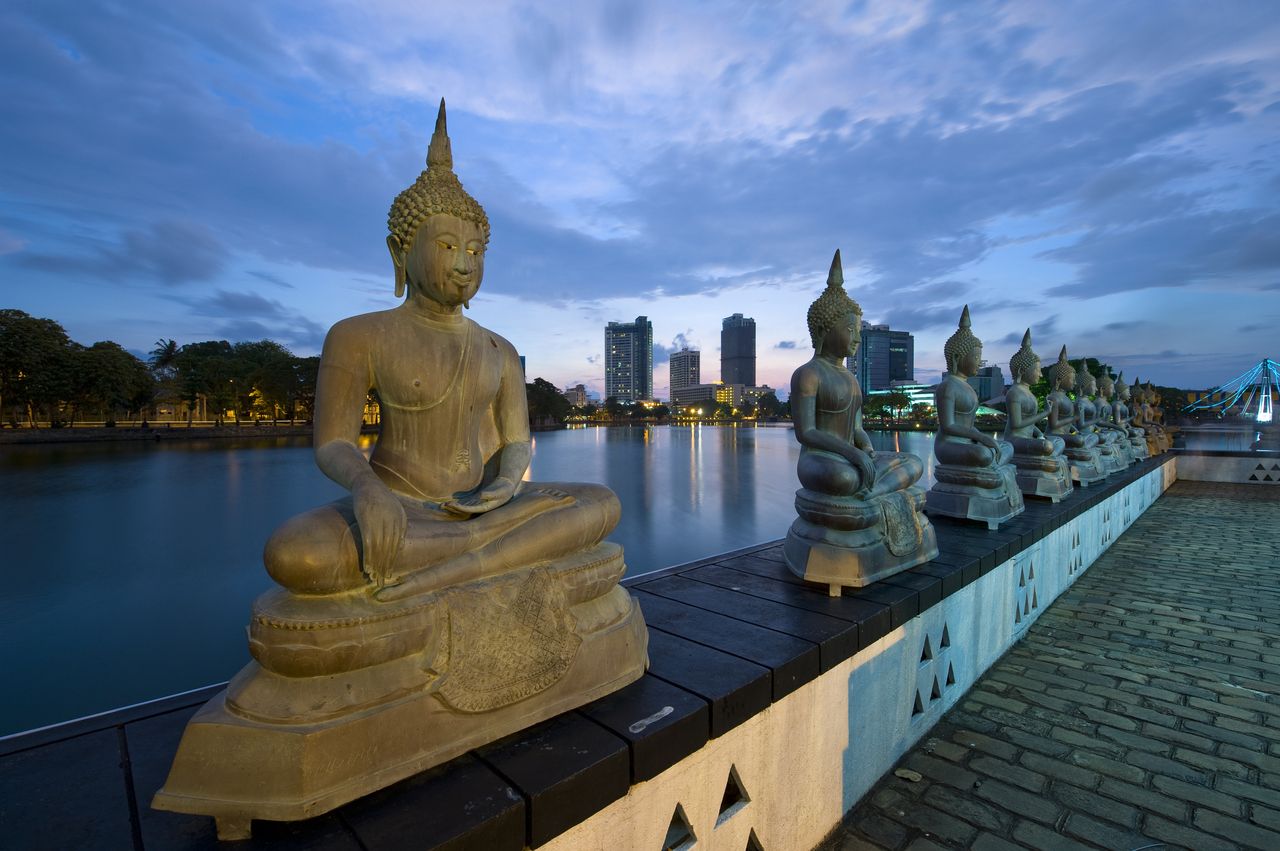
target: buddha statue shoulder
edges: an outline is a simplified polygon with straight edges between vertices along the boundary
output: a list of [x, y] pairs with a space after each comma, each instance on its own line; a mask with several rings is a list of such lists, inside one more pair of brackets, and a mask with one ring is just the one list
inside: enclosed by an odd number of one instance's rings
[[860, 587], [936, 557], [937, 551], [933, 529], [923, 514], [923, 490], [914, 486], [923, 472], [922, 459], [907, 453], [877, 452], [862, 425], [862, 392], [856, 378], [843, 364], [856, 351], [860, 342], [861, 308], [844, 291], [840, 253], [837, 249], [829, 271], [826, 288], [808, 311], [808, 323], [815, 355], [794, 372], [791, 383], [791, 403], [795, 437], [802, 446], [797, 471], [802, 488], [796, 494], [797, 517], [784, 544], [784, 554], [791, 570], [808, 580], [828, 585], [832, 594], [839, 594], [842, 587]]
[[935, 389], [938, 426], [934, 441], [935, 483], [927, 495], [928, 513], [986, 522], [991, 530], [1024, 510], [1022, 495], [1011, 460], [1015, 448], [1010, 443], [983, 432], [975, 426], [979, 398], [967, 379], [976, 375], [982, 363], [982, 343], [972, 332], [968, 305], [962, 309], [957, 331], [944, 344], [947, 371]]
[[[463, 314], [482, 283], [490, 226], [485, 212], [456, 177], [442, 100], [423, 173], [390, 206], [388, 239], [399, 306], [339, 321], [328, 333], [320, 360], [314, 419], [316, 465], [351, 495], [288, 520], [269, 539], [263, 556], [268, 574], [281, 586], [255, 601], [248, 631], [252, 662], [190, 722], [156, 808], [215, 815], [221, 838], [245, 838], [253, 818], [287, 820], [309, 817], [617, 689], [639, 678], [647, 665], [647, 633], [639, 607], [619, 581], [625, 569], [621, 547], [605, 540], [621, 516], [619, 501], [605, 485], [585, 483], [534, 483], [527, 476], [532, 454], [524, 379], [514, 345]], [[381, 431], [369, 458], [358, 445], [366, 397], [373, 390], [381, 403]]]
[[1018, 485], [1024, 495], [1048, 498], [1055, 503], [1071, 492], [1072, 484], [1069, 464], [1064, 455], [1065, 442], [1061, 436], [1045, 433], [1050, 412], [1049, 407], [1041, 408], [1031, 386], [1040, 380], [1042, 373], [1041, 360], [1032, 348], [1031, 330], [1027, 328], [1019, 349], [1009, 361], [1013, 382], [1005, 395], [1006, 421], [1003, 438], [1013, 447], [1012, 461], [1015, 467]]

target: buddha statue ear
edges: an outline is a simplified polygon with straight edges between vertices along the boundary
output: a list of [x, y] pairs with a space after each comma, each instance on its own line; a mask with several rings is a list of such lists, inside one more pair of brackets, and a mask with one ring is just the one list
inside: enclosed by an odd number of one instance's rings
[[395, 297], [400, 298], [404, 297], [406, 286], [406, 262], [405, 253], [401, 248], [399, 239], [393, 234], [388, 234], [386, 241], [393, 262], [395, 273]]

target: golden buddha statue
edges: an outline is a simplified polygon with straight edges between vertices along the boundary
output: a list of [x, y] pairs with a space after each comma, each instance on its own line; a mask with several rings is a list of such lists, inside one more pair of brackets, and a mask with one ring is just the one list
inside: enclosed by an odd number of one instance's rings
[[938, 463], [934, 467], [935, 483], [928, 493], [926, 504], [929, 513], [985, 522], [991, 530], [1025, 510], [1022, 494], [1017, 482], [1015, 467], [1010, 462], [1014, 452], [1013, 444], [980, 431], [975, 425], [979, 399], [967, 378], [976, 375], [982, 363], [982, 343], [972, 332], [968, 305], [963, 308], [957, 331], [944, 344], [947, 371], [935, 389], [938, 426], [933, 450]]
[[1148, 457], [1148, 451], [1144, 430], [1136, 425], [1137, 418], [1128, 405], [1132, 397], [1130, 388], [1123, 379], [1123, 372], [1119, 372], [1115, 383], [1116, 399], [1114, 410], [1115, 421], [1124, 428], [1129, 444], [1131, 457], [1135, 460], [1140, 460]]
[[1064, 453], [1070, 462], [1074, 481], [1082, 487], [1105, 478], [1107, 473], [1097, 448], [1099, 440], [1097, 433], [1081, 432], [1078, 427], [1077, 404], [1067, 393], [1076, 387], [1076, 371], [1068, 361], [1066, 346], [1062, 346], [1058, 360], [1049, 370], [1051, 391], [1045, 401], [1049, 411], [1048, 421], [1050, 433], [1062, 437], [1066, 447]]
[[1145, 385], [1145, 400], [1147, 404], [1146, 416], [1147, 420], [1153, 427], [1160, 445], [1160, 452], [1168, 451], [1173, 446], [1173, 437], [1171, 431], [1164, 424], [1164, 410], [1162, 404], [1162, 396], [1149, 380]]
[[857, 379], [844, 365], [845, 359], [855, 354], [860, 343], [861, 309], [844, 291], [840, 252], [835, 251], [825, 290], [808, 310], [808, 326], [815, 351], [813, 357], [794, 372], [791, 382], [791, 403], [795, 437], [802, 446], [797, 471], [802, 488], [795, 494], [796, 518], [784, 542], [784, 555], [792, 571], [809, 581], [826, 584], [834, 597], [844, 586], [861, 587], [935, 558], [938, 553], [934, 529], [923, 513], [924, 493], [916, 484], [924, 469], [921, 459], [908, 453], [876, 452], [862, 425], [862, 395]]
[[[486, 215], [455, 176], [442, 100], [423, 173], [390, 207], [388, 242], [400, 306], [339, 321], [329, 332], [321, 355], [314, 418], [315, 458], [320, 469], [352, 495], [294, 518], [275, 531], [265, 549], [265, 567], [280, 587], [255, 601], [249, 630], [250, 664], [190, 722], [156, 808], [215, 815], [220, 838], [246, 838], [252, 818], [293, 820], [318, 814], [491, 741], [609, 693], [639, 678], [647, 665], [647, 632], [637, 603], [618, 583], [625, 569], [621, 547], [604, 540], [621, 516], [618, 498], [604, 485], [526, 482], [531, 450], [524, 378], [514, 346], [462, 314], [481, 284], [490, 227]], [[357, 447], [366, 395], [373, 389], [381, 400], [381, 432], [369, 459]]]
[[1072, 481], [1069, 462], [1064, 455], [1065, 441], [1058, 435], [1046, 435], [1039, 425], [1049, 418], [1049, 408], [1041, 409], [1030, 387], [1042, 378], [1041, 360], [1031, 347], [1031, 331], [1027, 328], [1020, 347], [1009, 362], [1013, 382], [1006, 394], [1006, 422], [1003, 437], [1013, 448], [1012, 461], [1015, 467], [1018, 485], [1024, 495], [1044, 497], [1056, 503], [1072, 491]]

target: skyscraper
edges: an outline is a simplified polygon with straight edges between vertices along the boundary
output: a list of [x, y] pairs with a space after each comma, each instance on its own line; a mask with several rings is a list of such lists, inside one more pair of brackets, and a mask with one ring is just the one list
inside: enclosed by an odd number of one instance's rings
[[889, 389], [894, 381], [914, 382], [914, 337], [908, 332], [891, 330], [888, 325], [873, 325], [863, 322], [861, 326], [861, 344], [856, 355], [847, 359], [846, 366], [857, 375], [864, 394], [877, 390]]
[[721, 348], [721, 381], [726, 384], [739, 384], [753, 387], [756, 383], [756, 331], [754, 319], [736, 313], [722, 321]]
[[652, 323], [644, 316], [640, 316], [632, 323], [609, 322], [606, 328], [605, 337], [606, 398], [615, 397], [620, 401], [633, 402], [644, 399], [652, 399], [653, 385]]
[[673, 398], [676, 391], [689, 386], [700, 384], [700, 351], [686, 348], [671, 354], [669, 366], [669, 388]]

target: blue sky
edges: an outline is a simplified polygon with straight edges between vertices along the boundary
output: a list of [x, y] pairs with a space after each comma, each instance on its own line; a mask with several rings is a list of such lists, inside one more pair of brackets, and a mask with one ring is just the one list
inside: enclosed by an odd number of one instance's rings
[[1280, 5], [1273, 2], [678, 3], [674, 2], [443, 3], [15, 2], [0, 9], [0, 305], [59, 320], [80, 343], [111, 338], [142, 354], [158, 339], [278, 339], [299, 354], [317, 353], [326, 328], [342, 316], [394, 306], [392, 270], [383, 241], [389, 201], [421, 171], [438, 98], [447, 98], [456, 171], [493, 222], [484, 285], [470, 315], [510, 339], [528, 359], [529, 375], [602, 389], [603, 325], [645, 314], [654, 321], [657, 395], [667, 392], [666, 351], [687, 344], [703, 349], [703, 380], [717, 379], [720, 318], [739, 312], [756, 317], [760, 381], [782, 388], [809, 351], [803, 316], [839, 246], [850, 292], [870, 319], [914, 332], [918, 378], [932, 381], [943, 367], [941, 347], [967, 302], [988, 360], [1005, 366], [1027, 325], [1046, 361], [1063, 345], [1159, 383], [1203, 388], [1230, 379], [1280, 345]]

